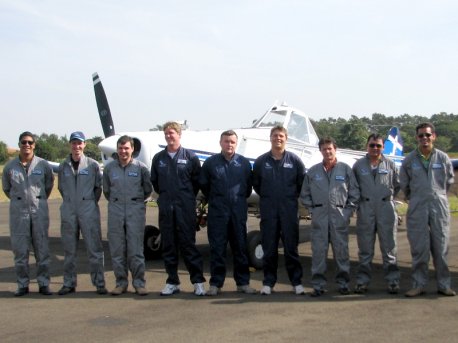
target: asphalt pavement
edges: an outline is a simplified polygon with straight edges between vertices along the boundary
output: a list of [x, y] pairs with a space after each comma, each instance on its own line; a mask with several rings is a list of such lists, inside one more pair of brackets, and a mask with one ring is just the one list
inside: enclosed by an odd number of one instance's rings
[[[235, 284], [232, 278], [231, 255], [228, 250], [228, 272], [223, 292], [217, 297], [197, 297], [192, 294], [193, 289], [184, 265], [180, 263], [180, 272], [182, 292], [171, 297], [160, 297], [159, 293], [165, 283], [166, 277], [161, 259], [147, 262], [147, 287], [151, 294], [145, 297], [136, 296], [130, 286], [127, 294], [116, 297], [108, 295], [97, 295], [90, 281], [84, 242], [80, 241], [79, 250], [77, 292], [66, 296], [44, 296], [37, 293], [36, 279], [32, 279], [30, 294], [20, 298], [12, 297], [16, 287], [8, 224], [8, 203], [0, 203], [0, 342], [7, 342], [242, 342], [458, 342], [458, 297], [437, 296], [432, 266], [426, 295], [410, 299], [402, 295], [410, 286], [410, 254], [404, 224], [400, 226], [398, 236], [399, 261], [402, 275], [400, 295], [386, 294], [380, 255], [377, 242], [374, 264], [373, 281], [367, 294], [343, 296], [339, 294], [333, 280], [335, 266], [333, 262], [331, 248], [328, 263], [328, 294], [319, 298], [312, 298], [308, 294], [300, 296], [293, 294], [284, 267], [283, 253], [280, 248], [279, 279], [272, 296], [246, 295], [235, 292]], [[63, 252], [60, 240], [59, 200], [50, 200], [50, 248], [52, 257], [51, 268], [51, 289], [57, 293], [62, 283]], [[309, 239], [309, 223], [302, 219], [299, 252], [304, 271], [303, 282], [307, 292], [311, 292], [310, 283], [311, 250]], [[452, 285], [458, 290], [458, 218], [454, 217], [452, 224], [449, 263], [452, 274]], [[101, 200], [103, 237], [104, 241], [107, 289], [114, 288], [114, 279], [106, 236], [106, 202]], [[197, 234], [198, 247], [204, 256], [205, 275], [209, 280], [209, 250], [205, 228]], [[357, 247], [353, 219], [350, 234], [350, 249], [353, 277], [357, 266]], [[262, 270], [251, 272], [251, 284], [259, 290], [262, 285]], [[147, 223], [157, 225], [157, 209], [149, 207]], [[254, 217], [249, 219], [249, 229], [256, 229], [259, 221]], [[31, 276], [35, 275], [34, 257], [30, 256]]]

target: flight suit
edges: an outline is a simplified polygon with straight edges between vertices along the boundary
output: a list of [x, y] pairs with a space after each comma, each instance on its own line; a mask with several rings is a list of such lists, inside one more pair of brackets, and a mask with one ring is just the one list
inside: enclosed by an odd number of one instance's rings
[[341, 289], [348, 288], [350, 277], [350, 265], [348, 245], [348, 228], [352, 212], [356, 208], [360, 195], [357, 182], [351, 168], [343, 162], [338, 162], [328, 174], [324, 168], [323, 163], [319, 163], [311, 167], [305, 176], [300, 199], [304, 206], [311, 210], [312, 220], [311, 242], [312, 252], [312, 285], [314, 289], [325, 289], [326, 283], [327, 258], [329, 245], [331, 243], [332, 248], [337, 267], [336, 281]]
[[105, 166], [103, 173], [103, 192], [108, 202], [108, 237], [114, 273], [116, 278], [116, 287], [128, 288], [128, 268], [132, 275], [132, 284], [135, 289], [145, 287], [145, 261], [143, 251], [144, 233], [146, 218], [146, 208], [145, 201], [152, 192], [152, 188], [149, 171], [145, 164], [137, 160], [133, 160], [123, 168], [116, 159]]
[[353, 170], [360, 189], [360, 199], [357, 214], [357, 234], [359, 262], [357, 277], [357, 284], [368, 285], [371, 279], [371, 267], [374, 254], [374, 246], [377, 233], [381, 252], [386, 281], [391, 285], [399, 285], [400, 272], [397, 263], [397, 215], [395, 209], [394, 198], [400, 189], [398, 172], [394, 162], [382, 155], [380, 162], [376, 169], [372, 169], [369, 157], [366, 156], [358, 160], [353, 166]]
[[71, 160], [71, 154], [59, 165], [58, 178], [58, 188], [63, 200], [60, 210], [61, 216], [61, 236], [65, 254], [64, 261], [64, 287], [73, 288], [77, 286], [76, 260], [77, 248], [80, 232], [81, 231], [84, 240], [89, 261], [89, 265], [92, 284], [97, 287], [100, 288], [105, 286], [104, 274], [104, 256], [101, 233], [100, 212], [98, 204], [102, 191], [102, 177], [99, 165], [96, 161], [84, 155], [81, 156], [77, 170], [74, 170]]
[[210, 157], [204, 162], [200, 176], [200, 182], [201, 188], [208, 201], [208, 223], [207, 228], [211, 257], [211, 275], [210, 284], [219, 288], [223, 286], [226, 274], [226, 252], [228, 241], [232, 249], [234, 269], [234, 276], [237, 286], [248, 285], [250, 277], [247, 253], [247, 199], [252, 193], [252, 174], [250, 161], [237, 153], [229, 161], [220, 153]]
[[25, 288], [29, 286], [29, 250], [31, 244], [33, 248], [37, 266], [37, 282], [40, 287], [48, 286], [50, 278], [49, 271], [49, 265], [50, 261], [48, 240], [49, 220], [49, 213], [47, 200], [53, 188], [54, 177], [51, 166], [42, 158], [34, 156], [27, 168], [23, 166], [19, 158], [15, 158], [6, 165], [3, 171], [2, 182], [3, 190], [10, 200], [9, 216], [11, 243], [14, 257], [18, 288]]
[[304, 163], [293, 152], [285, 151], [281, 160], [274, 160], [270, 151], [256, 158], [253, 169], [253, 188], [260, 197], [259, 203], [261, 219], [260, 225], [262, 238], [264, 279], [262, 284], [273, 288], [277, 280], [278, 256], [278, 248], [280, 237], [283, 243], [285, 258], [285, 264], [290, 282], [294, 286], [301, 285], [302, 269], [298, 254], [299, 232], [298, 199], [305, 173]]
[[203, 274], [203, 259], [196, 245], [196, 196], [199, 190], [199, 177], [201, 168], [199, 158], [191, 151], [181, 147], [172, 159], [166, 149], [156, 154], [152, 159], [151, 179], [154, 189], [159, 195], [158, 199], [159, 213], [159, 225], [160, 229], [164, 263], [168, 276], [166, 283], [176, 285], [180, 284], [178, 273], [178, 250], [179, 248], [190, 275], [190, 279], [193, 284], [205, 282]]
[[431, 251], [435, 268], [436, 280], [438, 289], [450, 288], [451, 281], [447, 259], [450, 227], [450, 214], [447, 191], [454, 181], [454, 171], [449, 157], [443, 152], [433, 147], [428, 166], [424, 166], [418, 150], [412, 151], [403, 161], [400, 173], [401, 188], [409, 202], [406, 219], [408, 240], [410, 245], [412, 258], [412, 274], [413, 288], [424, 288], [428, 280], [428, 265]]

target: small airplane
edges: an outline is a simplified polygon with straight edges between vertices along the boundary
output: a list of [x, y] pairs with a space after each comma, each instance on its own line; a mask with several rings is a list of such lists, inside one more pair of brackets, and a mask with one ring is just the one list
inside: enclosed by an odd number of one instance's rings
[[[238, 136], [237, 152], [247, 158], [253, 164], [256, 158], [271, 148], [270, 137], [270, 129], [277, 124], [283, 125], [288, 131], [287, 149], [298, 155], [304, 162], [306, 169], [323, 160], [318, 147], [319, 139], [308, 116], [300, 110], [283, 103], [276, 103], [248, 128], [234, 129]], [[146, 164], [150, 169], [153, 156], [166, 147], [163, 131], [145, 131], [116, 133], [114, 128], [113, 121], [105, 92], [98, 74], [92, 74], [96, 101], [105, 139], [98, 144], [102, 154], [102, 160], [104, 165], [116, 158], [118, 137], [125, 134], [132, 137], [134, 141], [134, 157]], [[222, 130], [211, 130], [193, 131], [185, 128], [182, 132], [181, 142], [183, 146], [195, 152], [202, 164], [210, 156], [221, 152], [219, 141]], [[145, 229], [145, 258], [149, 259], [160, 257], [160, 233], [159, 229], [148, 224]], [[384, 154], [394, 158], [399, 167], [402, 159], [402, 140], [398, 128], [391, 128], [385, 144]], [[256, 268], [262, 268], [262, 252], [260, 232], [256, 230], [248, 232], [248, 246], [250, 262]], [[337, 149], [337, 160], [345, 162], [351, 166], [361, 157], [365, 156], [366, 152], [346, 149]], [[206, 213], [203, 204], [198, 202], [198, 222], [204, 227]], [[257, 209], [258, 197], [254, 190], [248, 201], [250, 210]]]

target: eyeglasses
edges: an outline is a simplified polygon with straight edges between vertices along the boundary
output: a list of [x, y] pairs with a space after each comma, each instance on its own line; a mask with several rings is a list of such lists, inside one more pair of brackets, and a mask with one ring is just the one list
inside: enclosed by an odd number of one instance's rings
[[420, 138], [428, 137], [426, 138], [428, 138], [432, 136], [432, 133], [423, 133], [416, 135]]
[[34, 141], [22, 140], [21, 143], [23, 145], [33, 145], [35, 142]]
[[382, 144], [378, 144], [372, 143], [368, 145], [370, 146], [368, 147], [373, 148], [382, 148]]

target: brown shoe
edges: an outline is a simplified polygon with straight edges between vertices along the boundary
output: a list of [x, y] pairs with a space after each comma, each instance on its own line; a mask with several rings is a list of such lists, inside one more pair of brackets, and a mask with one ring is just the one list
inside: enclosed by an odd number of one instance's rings
[[425, 293], [424, 289], [420, 287], [416, 288], [413, 288], [406, 292], [405, 295], [407, 297], [415, 297], [421, 295]]
[[144, 296], [148, 295], [148, 292], [146, 288], [142, 287], [136, 287], [135, 290], [136, 294], [140, 296]]
[[457, 293], [450, 288], [445, 288], [443, 289], [438, 289], [437, 293], [445, 296], [455, 296], [456, 294]]
[[119, 286], [115, 288], [111, 291], [111, 295], [115, 296], [120, 295], [126, 292], [127, 291], [127, 287], [121, 286]]

